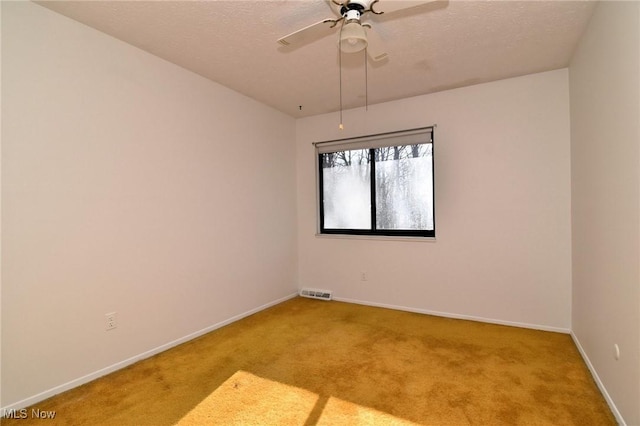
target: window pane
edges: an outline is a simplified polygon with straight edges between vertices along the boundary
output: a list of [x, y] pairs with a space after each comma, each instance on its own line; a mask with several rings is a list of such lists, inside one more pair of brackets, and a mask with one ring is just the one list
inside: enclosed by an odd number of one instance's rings
[[370, 169], [368, 150], [350, 150], [331, 153], [321, 154], [322, 168], [323, 190], [324, 227], [328, 229], [371, 229], [371, 218]]
[[376, 228], [383, 230], [434, 230], [433, 211], [433, 197], [432, 144], [421, 144], [419, 145], [407, 145], [375, 149], [376, 163], [375, 175], [376, 183]]

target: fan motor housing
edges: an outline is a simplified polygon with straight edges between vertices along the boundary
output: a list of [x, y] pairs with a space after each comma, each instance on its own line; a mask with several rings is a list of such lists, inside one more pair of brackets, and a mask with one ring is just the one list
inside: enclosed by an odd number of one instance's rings
[[370, 6], [376, 1], [366, 0], [348, 0], [343, 3], [338, 3], [334, 0], [333, 2], [337, 7], [337, 11], [340, 16], [345, 17], [348, 12], [352, 10], [357, 11], [361, 15], [365, 11], [369, 10]]

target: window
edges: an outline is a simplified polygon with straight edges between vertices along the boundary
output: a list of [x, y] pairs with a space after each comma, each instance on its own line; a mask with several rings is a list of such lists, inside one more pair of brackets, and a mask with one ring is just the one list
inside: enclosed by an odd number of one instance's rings
[[319, 224], [320, 234], [381, 235], [396, 236], [435, 237], [434, 206], [433, 127], [340, 140], [316, 143], [318, 166]]

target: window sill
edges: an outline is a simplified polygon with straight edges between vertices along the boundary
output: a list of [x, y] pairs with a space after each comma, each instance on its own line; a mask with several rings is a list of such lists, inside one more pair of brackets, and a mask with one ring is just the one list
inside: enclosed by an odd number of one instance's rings
[[339, 234], [323, 234], [317, 233], [314, 235], [318, 238], [337, 239], [348, 239], [371, 240], [399, 241], [420, 242], [425, 242], [436, 243], [436, 237], [426, 237], [404, 236], [394, 236], [372, 235], [361, 235]]

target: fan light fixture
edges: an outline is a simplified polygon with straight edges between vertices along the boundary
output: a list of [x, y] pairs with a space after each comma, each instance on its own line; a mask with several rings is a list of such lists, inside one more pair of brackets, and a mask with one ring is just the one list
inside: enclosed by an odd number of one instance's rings
[[[381, 48], [381, 41], [372, 28], [371, 24], [367, 22], [361, 23], [361, 17], [366, 14], [381, 15], [386, 16], [390, 14], [430, 3], [436, 0], [415, 0], [411, 1], [389, 0], [326, 0], [334, 11], [337, 17], [325, 19], [303, 28], [279, 39], [278, 43], [284, 46], [301, 45], [312, 39], [321, 37], [336, 29], [340, 30], [338, 45], [338, 55], [340, 106], [340, 130], [344, 129], [342, 122], [342, 53], [350, 54], [364, 51], [365, 73], [365, 109], [368, 109], [368, 67], [367, 56], [373, 61], [379, 61], [388, 57], [387, 53]], [[440, 3], [446, 6], [448, 1]]]
[[342, 29], [340, 37], [340, 48], [343, 53], [354, 53], [359, 52], [366, 48], [368, 43], [364, 29], [358, 21], [354, 22], [346, 23]]

